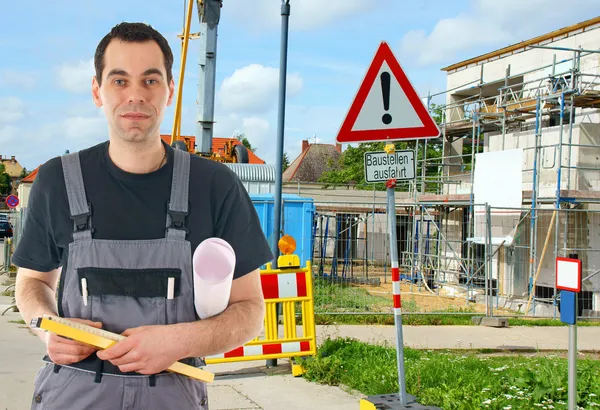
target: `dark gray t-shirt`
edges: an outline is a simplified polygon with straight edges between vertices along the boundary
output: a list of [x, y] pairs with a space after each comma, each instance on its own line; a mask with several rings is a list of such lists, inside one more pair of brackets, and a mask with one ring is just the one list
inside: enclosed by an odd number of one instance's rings
[[[156, 239], [166, 237], [166, 213], [170, 192], [174, 152], [166, 143], [167, 163], [157, 171], [147, 174], [134, 174], [123, 171], [113, 163], [108, 155], [108, 141], [79, 152], [87, 198], [91, 205], [93, 237], [99, 239], [130, 240]], [[193, 155], [190, 166], [189, 214], [186, 220], [192, 251], [206, 238], [219, 237], [229, 242], [237, 254], [234, 278], [239, 278], [273, 259], [273, 254], [261, 228], [258, 216], [250, 198], [238, 177], [226, 165]], [[44, 272], [66, 265], [68, 256], [68, 244], [72, 242], [73, 222], [70, 215], [61, 161], [57, 156], [41, 166], [31, 189], [25, 226], [12, 260], [16, 266]]]

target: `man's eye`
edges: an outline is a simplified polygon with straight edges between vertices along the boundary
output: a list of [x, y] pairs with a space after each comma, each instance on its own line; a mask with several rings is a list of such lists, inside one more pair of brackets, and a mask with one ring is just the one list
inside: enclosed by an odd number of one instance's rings
[[147, 81], [148, 84], [153, 84], [157, 83], [157, 80], [153, 79], [150, 79], [148, 80]]
[[113, 82], [117, 85], [122, 85], [126, 82], [124, 80], [120, 80], [118, 79]]

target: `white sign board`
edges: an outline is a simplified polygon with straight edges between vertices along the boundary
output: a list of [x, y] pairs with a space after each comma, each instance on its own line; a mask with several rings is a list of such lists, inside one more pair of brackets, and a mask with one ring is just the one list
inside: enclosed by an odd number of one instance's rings
[[475, 154], [475, 164], [473, 186], [474, 202], [477, 206], [487, 204], [493, 208], [518, 209], [522, 208], [523, 174], [523, 150], [522, 148], [508, 150], [480, 153]]
[[565, 290], [575, 292], [580, 292], [581, 288], [581, 260], [575, 259], [556, 257], [556, 285], [557, 289]]
[[364, 158], [365, 176], [365, 182], [370, 183], [385, 182], [390, 179], [403, 180], [411, 180], [415, 179], [416, 169], [416, 165], [414, 159], [414, 151], [410, 150], [403, 150], [390, 154], [383, 152], [365, 152]]
[[473, 186], [474, 204], [474, 223], [473, 242], [480, 244], [486, 243], [487, 233], [486, 211], [485, 206], [486, 202], [492, 208], [490, 211], [492, 219], [492, 244], [504, 243], [507, 247], [511, 244], [516, 234], [516, 229], [521, 217], [523, 182], [523, 150], [519, 148], [509, 150], [480, 153], [475, 154], [475, 164]]

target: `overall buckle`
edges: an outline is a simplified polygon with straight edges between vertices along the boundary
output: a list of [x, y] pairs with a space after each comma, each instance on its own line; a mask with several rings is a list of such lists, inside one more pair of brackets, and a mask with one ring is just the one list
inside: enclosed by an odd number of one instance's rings
[[190, 212], [183, 212], [170, 210], [170, 203], [169, 201], [168, 211], [167, 211], [170, 217], [171, 222], [168, 228], [171, 228], [186, 231], [184, 232], [189, 233], [189, 232], [185, 225], [186, 219]]
[[84, 231], [90, 228], [90, 223], [89, 219], [92, 213], [91, 212], [91, 204], [88, 204], [88, 211], [89, 212], [72, 216], [71, 215], [71, 219], [74, 221], [75, 231], [78, 232]]

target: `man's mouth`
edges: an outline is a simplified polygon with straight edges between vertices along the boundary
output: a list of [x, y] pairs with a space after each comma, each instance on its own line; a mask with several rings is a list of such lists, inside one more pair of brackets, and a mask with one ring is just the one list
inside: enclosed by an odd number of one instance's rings
[[133, 120], [143, 120], [149, 118], [149, 115], [148, 115], [141, 113], [127, 113], [121, 116], [124, 117], [122, 118]]

